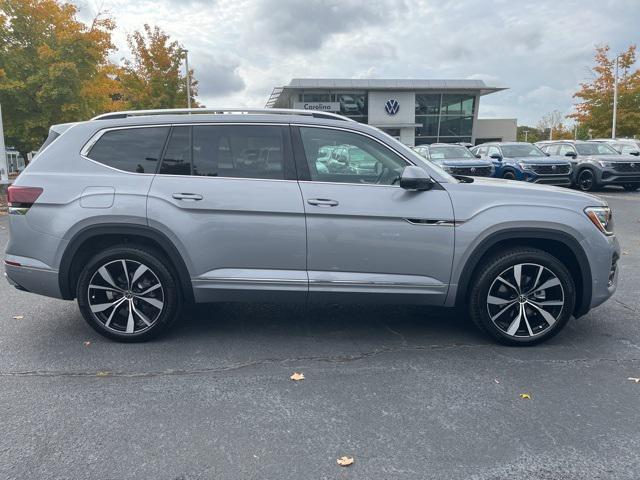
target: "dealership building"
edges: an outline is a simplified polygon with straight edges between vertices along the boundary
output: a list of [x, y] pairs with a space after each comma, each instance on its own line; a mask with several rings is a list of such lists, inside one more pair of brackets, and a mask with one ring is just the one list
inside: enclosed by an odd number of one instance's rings
[[478, 119], [480, 97], [500, 91], [506, 88], [488, 86], [481, 80], [353, 79], [293, 79], [287, 86], [275, 87], [266, 104], [269, 108], [292, 108], [339, 113], [360, 122], [369, 124], [382, 130], [410, 146], [428, 143], [442, 142], [451, 143], [457, 142], [482, 143], [488, 141], [516, 141], [516, 119]]

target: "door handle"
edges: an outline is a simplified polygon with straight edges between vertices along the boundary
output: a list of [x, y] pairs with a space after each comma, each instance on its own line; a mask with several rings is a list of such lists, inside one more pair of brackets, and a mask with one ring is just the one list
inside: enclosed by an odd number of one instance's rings
[[203, 199], [202, 195], [198, 194], [190, 193], [174, 193], [173, 195], [172, 193], [172, 198], [179, 200], [187, 200], [198, 201]]
[[317, 198], [313, 199], [308, 199], [307, 202], [311, 205], [322, 207], [331, 207], [338, 206], [339, 202], [334, 200], [328, 199]]

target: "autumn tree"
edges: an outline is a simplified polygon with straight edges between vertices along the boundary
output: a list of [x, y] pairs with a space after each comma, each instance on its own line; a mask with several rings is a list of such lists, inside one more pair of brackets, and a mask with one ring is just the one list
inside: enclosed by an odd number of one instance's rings
[[[125, 99], [133, 109], [183, 108], [187, 106], [187, 95], [186, 91], [187, 79], [181, 68], [184, 58], [183, 47], [176, 41], [171, 41], [169, 36], [158, 27], [151, 27], [145, 24], [143, 32], [136, 31], [128, 37], [128, 44], [133, 58], [125, 60], [121, 79]], [[190, 74], [191, 81], [190, 88], [192, 106], [197, 106], [195, 98], [197, 94], [197, 82], [191, 69]]]
[[[569, 117], [573, 118], [594, 137], [610, 137], [612, 132], [612, 123], [615, 65], [615, 55], [610, 55], [610, 49], [608, 45], [596, 47], [595, 60], [595, 66], [591, 69], [593, 77], [591, 81], [581, 83], [579, 91], [574, 94], [574, 98], [579, 99], [574, 112]], [[632, 70], [636, 60], [636, 46], [632, 45], [624, 52], [618, 56], [619, 75], [616, 135], [622, 137], [631, 137], [635, 135], [640, 135], [640, 69]]]
[[555, 140], [560, 139], [574, 139], [574, 131], [566, 126], [563, 121], [565, 117], [562, 113], [557, 110], [555, 110], [543, 116], [537, 125], [537, 130], [542, 132], [543, 139], [548, 140], [550, 137]]
[[75, 19], [77, 8], [71, 4], [50, 0], [0, 0], [0, 101], [2, 105], [7, 144], [14, 146], [24, 154], [39, 147], [46, 135], [51, 124], [76, 121], [87, 118], [97, 113], [118, 108], [117, 100], [119, 87], [113, 67], [108, 61], [108, 54], [112, 51], [111, 34], [115, 23], [109, 18], [99, 14], [89, 26]]

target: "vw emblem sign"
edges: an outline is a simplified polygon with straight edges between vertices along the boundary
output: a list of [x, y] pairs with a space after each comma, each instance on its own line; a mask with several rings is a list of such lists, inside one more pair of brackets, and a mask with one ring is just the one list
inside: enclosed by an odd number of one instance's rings
[[390, 115], [394, 115], [398, 113], [400, 107], [399, 102], [395, 99], [390, 99], [386, 101], [385, 105], [385, 109], [386, 113]]

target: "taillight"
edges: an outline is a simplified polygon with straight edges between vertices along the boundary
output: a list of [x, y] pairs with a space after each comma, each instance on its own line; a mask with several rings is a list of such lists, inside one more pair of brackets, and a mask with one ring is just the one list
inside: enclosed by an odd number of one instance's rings
[[39, 187], [13, 186], [14, 185], [8, 187], [8, 192], [7, 199], [10, 214], [25, 214], [28, 209], [34, 204], [38, 197], [42, 194], [43, 189]]

